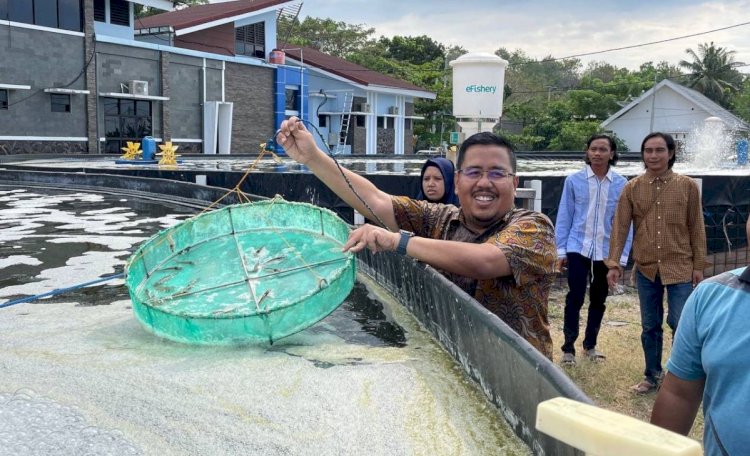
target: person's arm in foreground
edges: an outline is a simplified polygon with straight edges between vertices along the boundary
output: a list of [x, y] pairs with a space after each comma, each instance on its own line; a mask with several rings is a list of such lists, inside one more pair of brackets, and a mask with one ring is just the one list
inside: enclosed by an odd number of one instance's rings
[[686, 436], [692, 426], [702, 399], [705, 382], [705, 378], [696, 380], [684, 380], [671, 373], [667, 373], [657, 395], [650, 420], [652, 424]]
[[339, 168], [334, 160], [324, 152], [318, 148], [312, 135], [298, 118], [292, 117], [282, 122], [281, 127], [276, 139], [288, 155], [298, 162], [305, 165], [327, 186], [338, 196], [353, 208], [371, 220], [377, 221], [364, 204], [352, 191], [343, 176], [342, 171], [356, 192], [392, 232], [398, 230], [390, 195], [380, 190], [368, 180], [357, 174], [343, 168]]
[[[407, 244], [407, 254], [411, 257], [442, 270], [476, 279], [488, 279], [510, 275], [512, 271], [509, 263], [503, 251], [496, 246], [488, 243], [476, 244], [419, 237], [412, 237]], [[343, 249], [358, 252], [366, 248], [374, 252], [385, 251], [395, 251], [401, 238], [400, 233], [392, 232], [370, 225], [365, 225], [352, 232]]]

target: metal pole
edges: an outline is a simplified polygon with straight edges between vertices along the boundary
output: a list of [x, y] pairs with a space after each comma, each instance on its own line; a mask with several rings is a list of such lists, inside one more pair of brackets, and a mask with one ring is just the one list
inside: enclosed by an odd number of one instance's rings
[[656, 95], [657, 73], [655, 70], [654, 83], [652, 97], [651, 113], [650, 120], [650, 124], [648, 133], [650, 133], [654, 131], [654, 127], [655, 105]]

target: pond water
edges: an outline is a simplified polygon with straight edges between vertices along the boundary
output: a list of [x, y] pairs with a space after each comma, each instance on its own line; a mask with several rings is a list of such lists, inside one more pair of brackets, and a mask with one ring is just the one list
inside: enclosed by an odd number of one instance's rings
[[[112, 160], [54, 159], [31, 159], [8, 163], [31, 167], [60, 169], [61, 170], [82, 168], [91, 169], [154, 169], [181, 170], [199, 172], [233, 171], [238, 172], [250, 169], [254, 172], [310, 172], [307, 168], [286, 157], [279, 162], [270, 158], [258, 160], [246, 158], [213, 158], [191, 157], [182, 160], [176, 167], [161, 167], [157, 164], [117, 164]], [[344, 156], [337, 158], [342, 166], [358, 173], [370, 175], [419, 175], [426, 158], [418, 158], [406, 156], [402, 158], [380, 158], [366, 159], [361, 157], [349, 158]], [[584, 167], [582, 154], [580, 160], [560, 159], [559, 160], [519, 158], [517, 164], [519, 176], [566, 176]], [[750, 174], [750, 166], [738, 166], [731, 164], [709, 166], [703, 163], [676, 162], [674, 169], [676, 172], [693, 175], [723, 175], [744, 176]], [[644, 170], [641, 161], [621, 161], [613, 168], [620, 174], [630, 176], [641, 174]]]
[[[160, 339], [145, 331], [134, 318], [128, 296], [120, 281], [113, 281], [30, 303], [0, 309], [0, 447], [9, 454], [263, 454], [530, 454], [528, 450], [511, 432], [496, 409], [407, 311], [367, 277], [361, 275], [353, 292], [335, 312], [311, 328], [270, 345], [215, 347], [183, 345]], [[80, 283], [122, 270], [123, 264], [138, 244], [153, 234], [192, 215], [193, 211], [176, 205], [118, 195], [58, 189], [0, 187], [0, 302]]]

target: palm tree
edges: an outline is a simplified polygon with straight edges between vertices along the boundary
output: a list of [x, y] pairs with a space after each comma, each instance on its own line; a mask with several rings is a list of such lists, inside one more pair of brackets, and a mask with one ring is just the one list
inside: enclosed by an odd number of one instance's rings
[[699, 44], [697, 53], [691, 49], [686, 49], [686, 53], [691, 57], [693, 61], [680, 60], [679, 66], [689, 71], [686, 85], [697, 90], [716, 102], [724, 104], [728, 101], [727, 96], [730, 92], [738, 91], [742, 83], [742, 75], [735, 69], [736, 63], [733, 56], [735, 52], [716, 45], [712, 42]]

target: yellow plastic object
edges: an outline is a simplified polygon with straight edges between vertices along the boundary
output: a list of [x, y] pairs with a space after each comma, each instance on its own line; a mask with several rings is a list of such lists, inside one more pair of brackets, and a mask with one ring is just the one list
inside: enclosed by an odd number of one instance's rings
[[140, 149], [140, 143], [136, 142], [127, 141], [127, 147], [120, 148], [125, 152], [120, 158], [127, 160], [137, 160], [142, 153]]
[[565, 398], [559, 397], [538, 404], [536, 426], [537, 430], [580, 450], [591, 456], [699, 456], [703, 454], [701, 444], [689, 438], [625, 415]]
[[310, 326], [335, 310], [348, 295], [355, 281], [355, 260], [353, 254], [341, 252], [350, 228], [332, 212], [312, 205], [275, 200], [231, 206], [190, 219], [160, 233], [143, 244], [126, 264], [126, 280], [136, 317], [150, 332], [175, 341], [200, 344], [229, 344], [255, 342], [272, 342]]
[[177, 160], [176, 159], [179, 155], [176, 154], [176, 150], [177, 150], [179, 146], [174, 146], [170, 140], [161, 145], [158, 146], [161, 151], [158, 155], [162, 157], [159, 161], [159, 165], [166, 165], [173, 166], [177, 164]]

